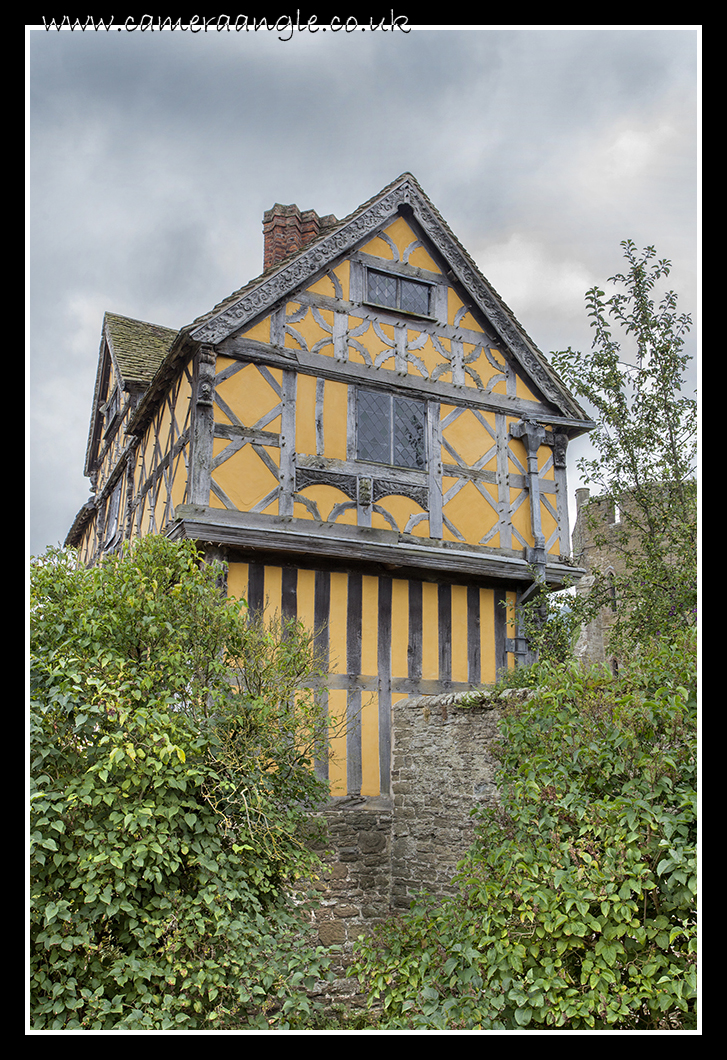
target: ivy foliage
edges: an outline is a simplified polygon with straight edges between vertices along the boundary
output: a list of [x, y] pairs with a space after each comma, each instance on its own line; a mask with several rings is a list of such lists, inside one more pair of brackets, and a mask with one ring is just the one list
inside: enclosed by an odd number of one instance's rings
[[295, 893], [296, 881], [316, 870], [309, 846], [310, 813], [325, 793], [310, 766], [324, 736], [314, 697], [299, 691], [317, 672], [307, 633], [295, 624], [266, 626], [250, 621], [239, 601], [222, 599], [219, 567], [203, 565], [193, 545], [149, 537], [92, 569], [82, 568], [72, 553], [52, 549], [31, 564], [31, 838], [31, 1022], [39, 1029], [195, 1029], [285, 1026], [288, 1013], [309, 1011], [306, 988], [326, 974], [327, 960], [306, 935], [305, 907]]
[[603, 668], [584, 669], [573, 663], [539, 665], [539, 688], [527, 702], [513, 705], [504, 713], [500, 746], [500, 806], [481, 811], [477, 840], [459, 870], [457, 895], [442, 901], [420, 900], [407, 914], [382, 926], [370, 940], [359, 940], [354, 971], [383, 1010], [382, 1027], [508, 1029], [680, 1029], [696, 1027], [696, 666], [694, 633], [686, 630], [667, 643], [660, 640], [643, 647], [616, 678]]

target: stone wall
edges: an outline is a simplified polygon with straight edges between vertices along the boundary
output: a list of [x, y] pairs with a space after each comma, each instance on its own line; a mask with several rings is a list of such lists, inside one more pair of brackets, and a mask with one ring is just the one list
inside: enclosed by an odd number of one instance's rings
[[411, 697], [395, 705], [393, 713], [392, 786], [393, 803], [391, 853], [391, 908], [408, 909], [412, 896], [421, 889], [442, 895], [452, 890], [452, 881], [457, 865], [472, 842], [474, 827], [470, 812], [477, 804], [492, 803], [496, 799], [495, 762], [489, 747], [497, 733], [498, 712], [497, 702], [490, 692]]
[[[581, 488], [576, 491], [577, 516], [572, 535], [573, 560], [588, 571], [575, 588], [578, 594], [587, 594], [594, 583], [594, 572], [599, 572], [608, 578], [614, 576], [618, 577], [624, 574], [623, 541], [623, 528], [620, 512], [609, 498], [591, 498], [589, 489]], [[607, 663], [614, 668], [615, 662], [608, 650], [608, 633], [616, 617], [615, 596], [613, 607], [605, 607], [588, 624], [583, 626], [574, 650], [576, 657], [590, 663]]]
[[345, 978], [345, 970], [350, 962], [354, 943], [358, 936], [368, 932], [390, 914], [392, 811], [390, 799], [339, 799], [323, 812], [329, 836], [324, 868], [316, 884], [321, 899], [314, 917], [321, 945], [340, 947], [339, 958], [334, 963], [338, 979], [323, 991], [331, 1001], [365, 1004], [358, 982]]
[[392, 715], [392, 753], [391, 798], [348, 798], [336, 800], [322, 813], [328, 825], [330, 852], [317, 886], [322, 900], [315, 917], [321, 944], [340, 946], [339, 978], [330, 994], [337, 1000], [363, 1004], [356, 981], [344, 979], [355, 939], [387, 917], [408, 908], [414, 894], [423, 890], [442, 896], [451, 892], [456, 866], [472, 842], [475, 823], [470, 815], [474, 806], [496, 802], [495, 761], [491, 746], [495, 738], [504, 698], [523, 698], [528, 692], [510, 692], [497, 695], [488, 689], [465, 693], [407, 698], [394, 705]]

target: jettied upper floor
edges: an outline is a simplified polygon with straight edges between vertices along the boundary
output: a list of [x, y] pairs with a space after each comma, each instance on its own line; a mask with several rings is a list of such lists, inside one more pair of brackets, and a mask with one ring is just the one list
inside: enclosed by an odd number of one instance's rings
[[406, 173], [343, 220], [278, 205], [265, 215], [265, 272], [180, 332], [109, 314], [105, 316], [86, 463], [94, 494], [78, 515], [68, 537], [90, 563], [125, 540], [155, 531], [222, 546], [435, 574], [525, 589], [532, 581], [532, 563], [556, 586], [570, 573], [566, 469], [567, 443], [593, 426], [411, 175]]

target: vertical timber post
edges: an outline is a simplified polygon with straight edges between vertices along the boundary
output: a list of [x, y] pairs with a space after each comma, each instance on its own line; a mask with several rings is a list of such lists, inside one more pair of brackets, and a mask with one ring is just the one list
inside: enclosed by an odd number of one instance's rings
[[196, 381], [190, 477], [189, 499], [191, 504], [205, 507], [209, 505], [213, 451], [214, 429], [214, 403], [216, 355], [213, 346], [202, 345], [198, 353], [195, 377]]

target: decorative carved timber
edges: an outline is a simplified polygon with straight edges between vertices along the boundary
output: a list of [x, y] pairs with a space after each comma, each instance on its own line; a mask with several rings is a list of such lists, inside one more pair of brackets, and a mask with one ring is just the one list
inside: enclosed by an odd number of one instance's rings
[[188, 492], [191, 503], [200, 504], [208, 502], [210, 488], [213, 457], [214, 425], [214, 399], [216, 354], [213, 348], [202, 344], [197, 356], [196, 388]]
[[198, 379], [196, 399], [197, 406], [207, 406], [212, 407], [214, 402], [215, 372], [216, 354], [212, 347], [204, 345], [200, 349], [199, 358]]
[[526, 448], [527, 454], [530, 501], [531, 526], [535, 549], [536, 557], [533, 561], [540, 569], [544, 563], [544, 559], [541, 560], [541, 551], [544, 555], [545, 540], [542, 531], [540, 489], [540, 482], [538, 470], [538, 448], [545, 443], [546, 435], [545, 427], [530, 420], [521, 420], [509, 426], [511, 436], [522, 440]]
[[373, 482], [373, 500], [377, 501], [386, 496], [395, 495], [405, 496], [413, 500], [426, 510], [429, 504], [429, 491], [427, 487], [404, 483], [387, 479], [381, 479], [375, 478]]
[[356, 501], [358, 492], [357, 479], [354, 475], [311, 468], [303, 468], [297, 467], [295, 474], [295, 488], [297, 493], [308, 486], [320, 484], [335, 487], [348, 496], [351, 500]]
[[287, 296], [298, 286], [306, 284], [335, 257], [351, 252], [362, 240], [396, 215], [400, 207], [407, 207], [433, 244], [442, 255], [454, 276], [474, 299], [543, 394], [560, 408], [581, 412], [553, 380], [539, 354], [530, 344], [502, 303], [411, 177], [406, 176], [381, 197], [352, 217], [350, 221], [299, 254], [294, 260], [214, 316], [191, 331], [192, 338], [197, 341], [216, 343], [229, 336], [258, 314], [270, 309], [278, 300]]
[[[511, 425], [510, 430], [511, 436], [522, 440], [526, 448], [528, 459], [529, 470], [537, 472], [537, 452], [539, 447], [545, 443], [546, 437], [546, 432], [543, 426], [531, 420], [521, 420]], [[534, 470], [531, 466], [531, 462], [534, 458], [536, 462]]]
[[429, 489], [424, 486], [393, 479], [372, 477], [368, 474], [361, 477], [355, 475], [315, 468], [298, 467], [296, 471], [295, 484], [296, 492], [300, 492], [308, 486], [321, 484], [335, 487], [348, 496], [351, 500], [367, 506], [387, 496], [394, 495], [407, 496], [426, 510], [429, 502]]
[[568, 441], [568, 437], [564, 434], [559, 432], [553, 434], [553, 459], [555, 468], [562, 469], [566, 468], [566, 460]]

